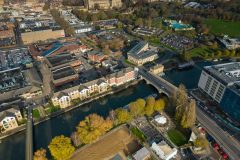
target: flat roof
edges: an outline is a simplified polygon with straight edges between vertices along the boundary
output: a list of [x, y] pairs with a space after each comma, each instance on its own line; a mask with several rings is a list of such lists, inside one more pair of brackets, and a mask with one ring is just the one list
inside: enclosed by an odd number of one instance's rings
[[52, 66], [53, 67], [54, 67], [64, 64], [77, 60], [78, 60], [76, 56], [76, 55], [68, 53], [63, 53], [61, 54], [55, 55], [51, 57], [47, 57], [47, 58], [49, 62]]
[[231, 85], [237, 82], [240, 82], [240, 62], [230, 62], [232, 63], [227, 63], [221, 64], [210, 66], [204, 67], [204, 70], [227, 85]]
[[77, 74], [76, 73], [72, 67], [68, 66], [66, 67], [60, 68], [52, 71], [54, 81], [55, 80], [59, 79], [70, 76]]

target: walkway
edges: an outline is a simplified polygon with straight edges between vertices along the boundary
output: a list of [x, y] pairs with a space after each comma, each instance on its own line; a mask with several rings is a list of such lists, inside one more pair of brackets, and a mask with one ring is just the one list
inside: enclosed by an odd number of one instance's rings
[[33, 122], [32, 111], [32, 107], [30, 106], [28, 106], [27, 124], [25, 125], [27, 125], [26, 128], [26, 146], [25, 150], [26, 154], [26, 160], [33, 160]]

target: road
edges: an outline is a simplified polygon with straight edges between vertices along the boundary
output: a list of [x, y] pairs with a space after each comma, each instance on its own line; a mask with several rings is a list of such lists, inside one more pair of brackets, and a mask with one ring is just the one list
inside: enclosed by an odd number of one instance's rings
[[[198, 121], [203, 125], [203, 126], [214, 138], [223, 148], [229, 155], [233, 160], [239, 160], [240, 158], [240, 147], [239, 143], [238, 143], [232, 139], [230, 135], [217, 125], [218, 124], [214, 121], [203, 112], [197, 107], [196, 112]], [[169, 94], [167, 95], [172, 95], [176, 90], [176, 86], [173, 85], [162, 78], [160, 77], [158, 77], [148, 72], [142, 68], [140, 66], [139, 71], [140, 75], [144, 76], [142, 77], [144, 78], [151, 82], [159, 89], [164, 90]]]
[[202, 124], [209, 134], [214, 137], [216, 141], [220, 144], [233, 160], [237, 160], [240, 159], [240, 147], [239, 143], [238, 143], [234, 140], [232, 140], [229, 134], [223, 130], [217, 125], [215, 121], [214, 121], [204, 113], [201, 109], [197, 107], [196, 109], [197, 117], [198, 121]]
[[33, 131], [33, 121], [32, 112], [32, 108], [30, 105], [28, 108], [27, 122], [26, 135], [26, 146], [25, 150], [26, 154], [25, 157], [26, 155], [26, 160], [33, 160], [33, 133], [32, 135]]

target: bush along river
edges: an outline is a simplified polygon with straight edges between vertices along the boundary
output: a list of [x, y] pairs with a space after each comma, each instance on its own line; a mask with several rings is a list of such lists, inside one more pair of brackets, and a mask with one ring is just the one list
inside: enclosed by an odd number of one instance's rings
[[[128, 88], [122, 91], [116, 93], [112, 95], [107, 96], [91, 102], [88, 104], [79, 107], [70, 111], [34, 126], [33, 131], [34, 150], [38, 149], [43, 148], [47, 149], [47, 147], [53, 137], [60, 135], [70, 136], [72, 132], [76, 130], [75, 128], [78, 124], [83, 119], [90, 114], [95, 113], [104, 117], [107, 117], [110, 111], [117, 108], [122, 107], [139, 98], [143, 98], [151, 94], [156, 94], [157, 90], [153, 87], [147, 84], [143, 81], [141, 81], [136, 85]], [[0, 145], [0, 160], [25, 160], [25, 131], [14, 134], [6, 138], [2, 139]]]

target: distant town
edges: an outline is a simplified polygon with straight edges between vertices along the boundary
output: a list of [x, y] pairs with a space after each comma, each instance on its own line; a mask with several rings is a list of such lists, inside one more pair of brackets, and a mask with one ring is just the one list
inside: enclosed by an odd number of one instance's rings
[[155, 160], [240, 160], [240, 7], [239, 0], [181, 0], [175, 1], [165, 0], [12, 0], [0, 0], [0, 156], [4, 160]]

